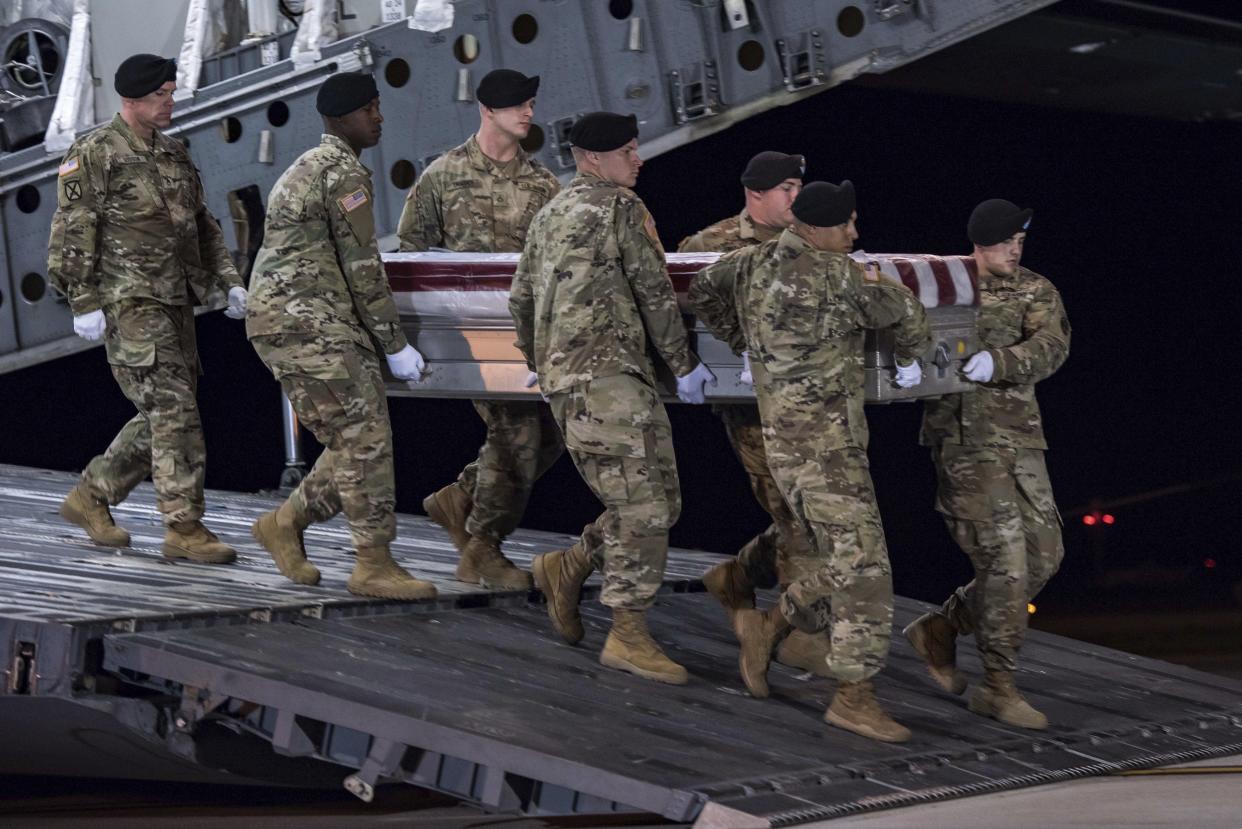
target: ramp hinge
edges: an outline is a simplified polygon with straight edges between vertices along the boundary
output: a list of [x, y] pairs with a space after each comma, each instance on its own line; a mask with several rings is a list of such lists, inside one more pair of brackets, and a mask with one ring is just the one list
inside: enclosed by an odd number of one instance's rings
[[13, 661], [12, 668], [9, 672], [8, 692], [18, 695], [33, 695], [36, 691], [37, 680], [38, 676], [36, 670], [36, 647], [34, 643], [18, 641]]
[[182, 689], [181, 702], [172, 722], [178, 732], [190, 732], [198, 722], [228, 701], [229, 697], [225, 694], [213, 693], [195, 686], [185, 685]]

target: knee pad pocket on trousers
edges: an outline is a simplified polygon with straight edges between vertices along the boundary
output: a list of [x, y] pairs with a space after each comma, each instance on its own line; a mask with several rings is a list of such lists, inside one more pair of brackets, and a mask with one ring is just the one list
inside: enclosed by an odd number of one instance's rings
[[582, 473], [604, 503], [610, 506], [627, 503], [646, 478], [646, 440], [642, 428], [622, 425], [570, 420], [566, 424], [566, 443]]

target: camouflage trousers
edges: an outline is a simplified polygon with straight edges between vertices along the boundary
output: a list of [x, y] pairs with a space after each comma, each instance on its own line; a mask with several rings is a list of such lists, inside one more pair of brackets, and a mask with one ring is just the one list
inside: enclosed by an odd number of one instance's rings
[[773, 520], [767, 528], [744, 545], [737, 555], [737, 560], [750, 581], [757, 587], [765, 589], [791, 583], [802, 575], [816, 569], [813, 547], [805, 529], [787, 505], [770, 471], [758, 408], [755, 404], [720, 404], [712, 407], [723, 423], [731, 446], [747, 474], [756, 499]]
[[547, 405], [541, 402], [475, 400], [474, 407], [487, 426], [487, 434], [477, 459], [465, 467], [458, 477], [458, 485], [471, 494], [473, 505], [465, 527], [470, 534], [501, 540], [517, 528], [524, 513], [534, 484], [560, 457], [564, 450], [563, 441]]
[[288, 396], [299, 421], [325, 448], [310, 471], [288, 499], [294, 510], [311, 522], [323, 522], [342, 512], [346, 515], [355, 547], [384, 545], [395, 538], [395, 484], [392, 435], [380, 362], [376, 354], [359, 345], [301, 335], [272, 335], [253, 338], [252, 344]]
[[865, 451], [854, 446], [824, 450], [813, 441], [789, 441], [765, 429], [769, 461], [775, 479], [792, 510], [809, 531], [815, 553], [814, 567], [792, 582], [781, 594], [779, 608], [788, 621], [802, 631], [812, 633], [827, 631], [832, 643], [827, 667], [838, 680], [856, 682], [874, 676], [884, 666], [889, 648], [893, 607], [891, 569]]
[[974, 633], [985, 669], [1012, 671], [1029, 621], [1027, 606], [1056, 572], [1064, 555], [1059, 519], [1042, 450], [972, 447], [944, 444], [931, 450], [938, 477], [937, 510], [943, 514], [951, 536], [970, 559], [976, 576], [970, 583], [957, 589], [942, 606], [942, 612], [962, 635]]
[[681, 499], [670, 425], [666, 412], [653, 387], [631, 375], [616, 375], [596, 379], [550, 396], [551, 411], [564, 436], [567, 449], [579, 473], [606, 508], [594, 525], [602, 538], [602, 556], [591, 551], [600, 548], [585, 531], [582, 543], [603, 574], [602, 603], [613, 609], [642, 610], [650, 607], [662, 582], [667, 556], [669, 530], [680, 515]]
[[153, 481], [158, 506], [166, 524], [202, 519], [204, 507], [205, 448], [196, 397], [199, 366], [192, 307], [170, 306], [151, 300], [127, 300], [103, 308], [106, 321], [105, 347], [110, 368], [121, 390], [138, 410], [138, 414], [126, 423], [103, 454], [92, 459], [82, 475], [82, 483], [89, 491], [113, 505], [122, 502], [133, 488], [149, 474]]

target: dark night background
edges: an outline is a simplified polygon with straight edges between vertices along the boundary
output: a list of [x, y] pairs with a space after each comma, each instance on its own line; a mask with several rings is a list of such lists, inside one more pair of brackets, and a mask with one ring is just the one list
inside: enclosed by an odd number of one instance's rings
[[[996, 195], [1036, 209], [1023, 264], [1050, 278], [1063, 294], [1073, 327], [1072, 354], [1061, 372], [1039, 385], [1054, 489], [1065, 518], [1066, 564], [1041, 599], [1055, 610], [1236, 607], [1242, 564], [1237, 535], [1242, 509], [1242, 454], [1236, 438], [1242, 367], [1234, 346], [1242, 311], [1238, 285], [1242, 124], [1183, 122], [1063, 110], [934, 95], [851, 82], [648, 161], [636, 187], [654, 215], [669, 251], [684, 236], [741, 208], [738, 174], [751, 154], [766, 148], [807, 155], [809, 180], [851, 178], [859, 189], [860, 248], [880, 252], [966, 253], [965, 220], [976, 202]], [[5, 427], [0, 433], [0, 462], [77, 471], [105, 447], [133, 410], [112, 381], [101, 348], [0, 377]], [[242, 325], [214, 312], [197, 322], [204, 375], [199, 396], [208, 447], [207, 486], [249, 491], [274, 488], [283, 463], [277, 386], [245, 340]], [[916, 444], [920, 405], [870, 407], [872, 464], [899, 594], [937, 601], [970, 575], [965, 558], [951, 543], [932, 505], [934, 478], [926, 451]], [[670, 406], [685, 505], [672, 544], [731, 554], [766, 522], [710, 408]], [[398, 510], [416, 514], [425, 495], [451, 480], [480, 446], [484, 428], [467, 401], [391, 400], [396, 447]], [[574, 533], [601, 509], [565, 458], [537, 486], [523, 526]], [[1117, 518], [1115, 526], [1090, 531], [1080, 516], [1097, 499]], [[1149, 500], [1109, 506], [1110, 502], [1173, 487], [1182, 491]]]

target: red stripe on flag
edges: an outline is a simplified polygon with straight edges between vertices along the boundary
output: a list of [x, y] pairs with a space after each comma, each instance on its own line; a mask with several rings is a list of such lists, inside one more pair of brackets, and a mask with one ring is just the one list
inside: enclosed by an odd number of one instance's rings
[[912, 263], [908, 260], [904, 259], [894, 259], [890, 260], [897, 270], [902, 283], [917, 297], [921, 294], [919, 282]]
[[942, 259], [936, 258], [928, 260], [939, 290], [939, 305], [953, 305], [956, 301], [956, 289], [947, 265]]

